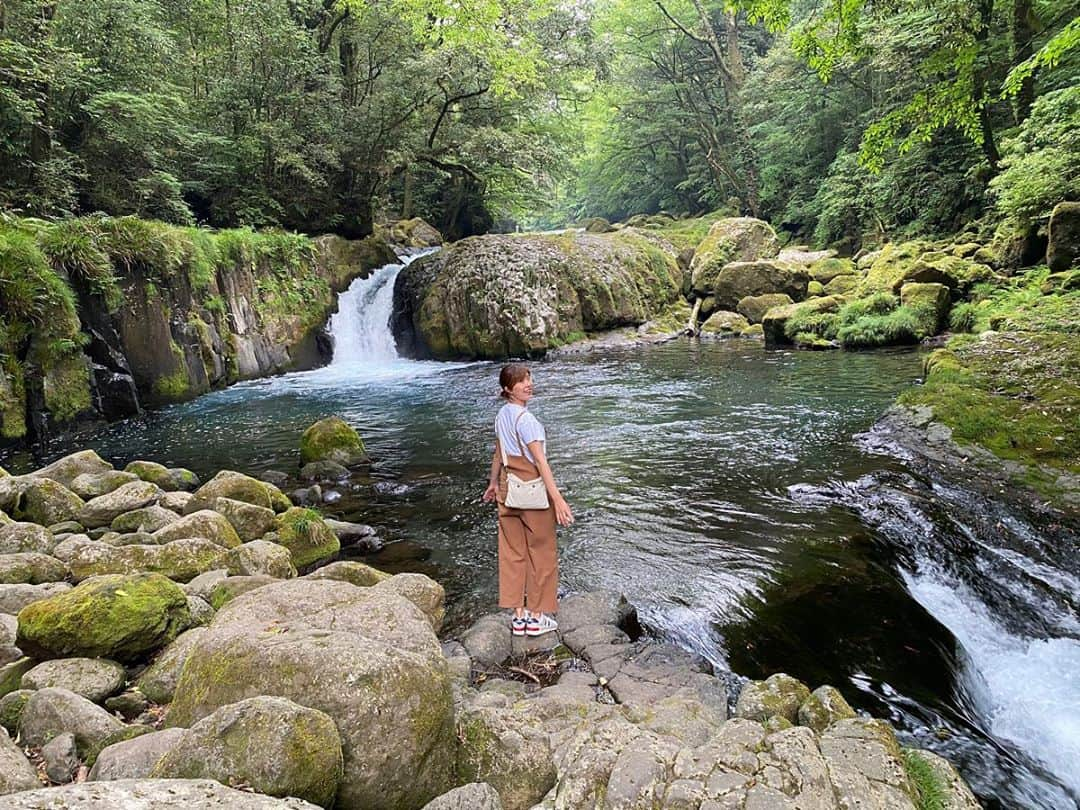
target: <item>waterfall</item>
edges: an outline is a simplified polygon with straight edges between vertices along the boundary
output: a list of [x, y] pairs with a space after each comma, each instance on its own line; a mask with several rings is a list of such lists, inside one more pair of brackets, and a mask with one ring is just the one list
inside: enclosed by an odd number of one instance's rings
[[384, 265], [365, 278], [357, 278], [339, 297], [338, 311], [330, 318], [328, 329], [334, 340], [334, 351], [332, 365], [363, 363], [376, 365], [390, 363], [399, 359], [394, 340], [389, 325], [392, 310], [395, 281], [400, 271], [418, 258], [433, 251], [425, 250], [401, 257], [401, 262]]

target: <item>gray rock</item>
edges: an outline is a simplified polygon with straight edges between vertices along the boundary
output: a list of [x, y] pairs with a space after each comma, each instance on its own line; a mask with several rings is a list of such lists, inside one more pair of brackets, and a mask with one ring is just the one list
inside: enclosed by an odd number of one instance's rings
[[58, 735], [41, 747], [41, 754], [47, 777], [53, 782], [59, 784], [65, 784], [71, 782], [80, 763], [76, 747], [76, 741], [74, 735], [70, 733], [63, 733]]
[[917, 749], [907, 751], [909, 756], [914, 756], [924, 761], [930, 768], [937, 779], [938, 784], [944, 786], [946, 795], [940, 810], [979, 810], [981, 806], [970, 789], [960, 776], [955, 767], [947, 760], [929, 751]]
[[262, 472], [257, 475], [258, 480], [271, 484], [277, 487], [281, 487], [288, 483], [290, 476], [283, 471], [270, 469]]
[[251, 591], [281, 581], [276, 578], [263, 575], [253, 575], [251, 576], [231, 576], [217, 583], [211, 594], [210, 605], [215, 610], [219, 610], [225, 605], [237, 597]]
[[241, 540], [245, 542], [258, 539], [274, 529], [276, 522], [275, 513], [272, 509], [228, 498], [221, 497], [216, 499], [213, 503], [213, 510], [224, 516], [234, 528]]
[[23, 658], [22, 651], [12, 644], [7, 645], [0, 645], [0, 665], [7, 665]]
[[372, 586], [376, 589], [391, 590], [403, 596], [419, 608], [428, 619], [437, 634], [440, 630], [445, 614], [445, 591], [441, 585], [426, 575], [415, 573], [400, 573]]
[[343, 521], [325, 517], [325, 522], [338, 537], [343, 547], [355, 545], [360, 542], [375, 535], [376, 531], [373, 527], [363, 524]]
[[390, 578], [391, 575], [361, 563], [352, 561], [337, 561], [317, 569], [306, 575], [304, 579], [327, 579], [348, 582], [359, 587], [368, 587]]
[[561, 600], [559, 607], [558, 618], [560, 633], [564, 635], [586, 625], [613, 625], [627, 632], [631, 638], [636, 638], [640, 633], [636, 610], [620, 593], [614, 591], [599, 590], [581, 594], [576, 594]]
[[143, 481], [136, 481], [124, 485], [109, 493], [90, 500], [80, 511], [77, 519], [84, 527], [91, 528], [108, 526], [121, 514], [145, 507], [157, 502], [164, 492], [154, 484]]
[[187, 598], [191, 626], [195, 627], [199, 627], [207, 625], [211, 622], [216, 612], [212, 606], [205, 600], [200, 597], [189, 595]]
[[151, 707], [151, 702], [138, 689], [131, 689], [120, 694], [106, 699], [104, 703], [105, 708], [111, 712], [120, 714], [125, 720], [130, 721], [138, 717]]
[[170, 645], [163, 649], [154, 661], [137, 679], [136, 686], [149, 700], [159, 704], [167, 704], [171, 702], [184, 665], [192, 647], [207, 631], [204, 627], [196, 627], [180, 634]]
[[53, 556], [67, 564], [83, 546], [96, 542], [92, 540], [87, 534], [73, 534], [68, 536], [58, 543], [52, 552]]
[[158, 504], [164, 508], [176, 513], [178, 515], [184, 514], [188, 506], [195, 497], [193, 493], [178, 491], [167, 492], [159, 499]]
[[648, 737], [642, 737], [630, 744], [620, 752], [611, 771], [606, 792], [606, 801], [610, 807], [627, 808], [650, 808], [656, 806], [663, 798], [666, 791], [666, 783], [670, 769], [670, 763], [663, 750], [654, 747]]
[[132, 574], [140, 572], [158, 573], [180, 582], [185, 582], [204, 572], [219, 568], [224, 561], [227, 550], [211, 540], [198, 538], [171, 541], [162, 545], [135, 545], [115, 547], [102, 542], [93, 542], [81, 545], [68, 561], [72, 576], [78, 583], [88, 578], [108, 574]]
[[[37, 776], [37, 771], [23, 753], [22, 749], [14, 743], [5, 731], [0, 731], [0, 795], [5, 795], [25, 791], [35, 790], [41, 786]], [[8, 800], [4, 800], [5, 807]]]
[[48, 529], [35, 523], [23, 522], [13, 522], [0, 526], [0, 554], [7, 554], [29, 552], [45, 554], [51, 554], [57, 542], [52, 532]]
[[99, 754], [87, 777], [91, 781], [111, 781], [125, 779], [144, 779], [149, 777], [157, 763], [168, 751], [172, 750], [186, 731], [181, 729], [166, 729], [161, 731], [146, 734], [105, 747]]
[[389, 589], [359, 588], [343, 582], [296, 579], [277, 582], [240, 596], [220, 610], [204, 636], [194, 645], [182, 672], [167, 719], [169, 726], [188, 726], [221, 707], [255, 695], [276, 695], [327, 713], [335, 722], [343, 738], [344, 775], [336, 802], [342, 810], [420, 806], [453, 786], [454, 725], [452, 695], [445, 660], [427, 617], [412, 602]]
[[80, 474], [105, 472], [113, 469], [112, 465], [100, 458], [94, 450], [84, 450], [64, 457], [26, 476], [31, 479], [38, 478], [48, 478], [58, 482], [69, 488]]
[[509, 613], [489, 615], [481, 618], [462, 634], [461, 641], [473, 662], [482, 667], [499, 666], [512, 655], [512, 637], [509, 624], [510, 618]]
[[842, 808], [857, 808], [869, 810], [916, 810], [915, 795], [906, 773], [900, 749], [891, 726], [886, 721], [857, 718], [834, 722], [820, 737], [820, 749], [825, 758], [837, 800]]
[[24, 674], [21, 680], [21, 688], [38, 690], [51, 687], [63, 688], [82, 696], [95, 703], [100, 703], [121, 689], [126, 681], [126, 672], [123, 666], [113, 661], [103, 659], [81, 658], [67, 658], [42, 662]]
[[332, 718], [320, 711], [304, 707], [280, 697], [260, 696], [225, 706], [192, 725], [154, 767], [153, 776], [164, 778], [211, 778], [226, 784], [244, 783], [259, 793], [278, 797], [293, 796], [324, 806], [332, 804], [342, 776], [343, 761], [340, 735]]
[[227, 577], [229, 573], [227, 569], [216, 569], [205, 572], [194, 578], [184, 586], [184, 590], [190, 595], [198, 597], [209, 603], [214, 586], [219, 582]]
[[233, 789], [209, 780], [124, 779], [116, 781], [98, 781], [27, 791], [8, 797], [4, 806], [5, 810], [144, 810], [320, 810], [317, 806], [298, 799], [278, 799]]
[[209, 509], [192, 512], [153, 533], [156, 543], [166, 543], [180, 539], [203, 538], [225, 548], [233, 548], [241, 544], [241, 540], [233, 526], [225, 516]]
[[111, 470], [93, 473], [82, 473], [73, 480], [70, 488], [76, 495], [85, 500], [92, 499], [111, 492], [125, 484], [139, 480], [138, 476], [125, 472]]
[[816, 732], [820, 733], [832, 723], [838, 720], [853, 718], [857, 715], [838, 690], [828, 685], [824, 685], [815, 690], [800, 706], [798, 712], [798, 724], [812, 728]]
[[84, 505], [83, 500], [63, 485], [50, 479], [37, 479], [30, 482], [23, 490], [21, 499], [14, 515], [17, 519], [30, 521], [45, 526], [74, 519], [80, 512]]
[[140, 532], [153, 533], [179, 520], [177, 513], [160, 505], [160, 503], [121, 514], [112, 521], [111, 528], [115, 531], [123, 533], [134, 532]]
[[29, 584], [36, 585], [64, 580], [68, 573], [67, 565], [50, 555], [30, 552], [21, 553], [0, 555], [0, 584]]
[[17, 628], [17, 620], [15, 616], [4, 613], [0, 613], [0, 646], [14, 645], [15, 643]]
[[498, 793], [492, 786], [486, 783], [470, 783], [454, 789], [438, 797], [427, 804], [422, 810], [505, 810]]
[[262, 540], [253, 540], [230, 550], [226, 558], [226, 563], [230, 575], [260, 575], [283, 579], [295, 577], [297, 572], [293, 565], [291, 552], [282, 545]]
[[300, 469], [300, 478], [305, 481], [344, 481], [348, 479], [351, 473], [347, 467], [334, 461], [328, 460], [309, 462]]
[[165, 491], [194, 490], [199, 484], [199, 477], [191, 471], [184, 468], [167, 468], [156, 462], [137, 460], [128, 464], [124, 471], [135, 475], [144, 480], [155, 484]]
[[782, 717], [793, 724], [797, 722], [799, 708], [810, 695], [810, 690], [803, 683], [785, 673], [777, 673], [762, 681], [751, 681], [745, 684], [739, 696], [735, 710], [735, 716], [764, 722], [774, 716]]
[[71, 589], [71, 584], [64, 582], [53, 582], [39, 585], [19, 584], [0, 584], [0, 613], [15, 615], [25, 607], [34, 602], [49, 598]]
[[55, 736], [67, 732], [74, 735], [80, 753], [85, 753], [88, 749], [124, 727], [123, 723], [104, 710], [87, 699], [68, 690], [59, 688], [48, 688], [33, 692], [23, 709], [19, 724], [19, 735], [25, 744], [42, 746]]
[[19, 689], [0, 697], [0, 726], [7, 730], [11, 734], [17, 734], [19, 721], [26, 703], [35, 691]]
[[79, 533], [83, 532], [84, 527], [76, 521], [72, 520], [53, 524], [47, 527], [54, 535]]

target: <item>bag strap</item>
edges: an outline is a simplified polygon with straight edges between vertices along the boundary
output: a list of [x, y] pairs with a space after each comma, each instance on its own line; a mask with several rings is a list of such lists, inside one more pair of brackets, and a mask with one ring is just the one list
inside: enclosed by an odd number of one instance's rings
[[[527, 457], [518, 432], [518, 424], [526, 412], [524, 408], [514, 422], [513, 429], [514, 435], [518, 445], [518, 449], [520, 450], [523, 457]], [[504, 468], [508, 466], [508, 460], [506, 450], [502, 445], [501, 439], [499, 442]]]

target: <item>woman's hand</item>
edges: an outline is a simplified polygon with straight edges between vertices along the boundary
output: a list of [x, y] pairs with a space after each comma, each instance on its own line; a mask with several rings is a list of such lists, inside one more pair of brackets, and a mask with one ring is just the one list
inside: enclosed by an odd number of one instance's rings
[[490, 502], [495, 500], [497, 495], [497, 484], [493, 482], [488, 485], [482, 496], [482, 502]]
[[567, 526], [574, 523], [574, 516], [568, 503], [561, 496], [554, 500], [555, 513], [558, 524], [562, 526]]

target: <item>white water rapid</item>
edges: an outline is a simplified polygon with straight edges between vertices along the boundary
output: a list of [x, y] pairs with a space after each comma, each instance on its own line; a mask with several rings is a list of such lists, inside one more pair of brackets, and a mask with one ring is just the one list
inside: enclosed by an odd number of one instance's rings
[[339, 297], [339, 309], [330, 319], [328, 329], [334, 341], [333, 367], [347, 364], [390, 365], [400, 361], [389, 325], [393, 304], [393, 292], [396, 278], [402, 269], [432, 250], [426, 250], [401, 257], [400, 263], [384, 265], [365, 278], [357, 278]]

